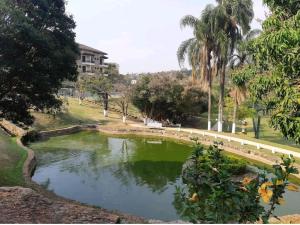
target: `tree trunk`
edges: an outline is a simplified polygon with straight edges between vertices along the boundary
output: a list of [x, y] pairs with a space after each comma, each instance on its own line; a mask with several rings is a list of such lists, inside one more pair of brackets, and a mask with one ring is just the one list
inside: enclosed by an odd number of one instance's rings
[[207, 73], [208, 77], [208, 130], [211, 130], [211, 105], [212, 89], [212, 76], [211, 61], [210, 63], [211, 59], [210, 53], [208, 50], [207, 55], [208, 55], [207, 60], [208, 58], [207, 63], [208, 69]]
[[202, 52], [200, 60], [200, 65], [202, 65], [200, 72], [201, 71], [200, 77], [202, 85], [205, 88], [207, 88], [207, 79], [206, 81], [207, 77], [207, 70], [208, 60], [207, 56], [209, 55], [207, 55], [208, 49], [207, 51], [207, 46], [204, 45], [202, 48]]
[[237, 98], [237, 91], [235, 91], [234, 101], [234, 105], [233, 118], [232, 129], [232, 133], [235, 134], [236, 130], [236, 117], [238, 105]]
[[107, 92], [103, 94], [103, 98], [104, 112], [104, 117], [107, 117], [108, 115], [108, 93]]
[[194, 86], [196, 81], [196, 77], [195, 62], [195, 58], [193, 54], [192, 59], [192, 83]]
[[257, 118], [252, 117], [254, 118], [252, 118], [253, 124], [253, 129], [255, 133], [255, 138], [258, 139], [260, 138], [260, 122], [261, 118], [259, 114], [257, 117]]
[[218, 132], [222, 132], [223, 130], [223, 116], [224, 100], [224, 96], [225, 82], [226, 68], [226, 64], [224, 61], [223, 63], [220, 78], [220, 89], [219, 104], [218, 121]]

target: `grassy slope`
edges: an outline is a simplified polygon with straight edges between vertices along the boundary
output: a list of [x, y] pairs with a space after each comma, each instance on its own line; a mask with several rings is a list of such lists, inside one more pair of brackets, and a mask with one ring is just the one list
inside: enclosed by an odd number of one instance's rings
[[58, 114], [54, 117], [54, 116], [41, 113], [34, 112], [33, 114], [36, 120], [33, 127], [39, 130], [48, 130], [66, 127], [74, 125], [83, 124], [92, 124], [97, 123], [106, 124], [110, 123], [112, 124], [121, 122], [121, 115], [113, 112], [109, 112], [109, 117], [105, 118], [103, 115], [103, 107], [84, 101], [82, 105], [79, 105], [78, 100], [73, 98], [68, 98], [68, 103], [67, 110]]
[[18, 146], [15, 139], [8, 136], [1, 130], [0, 131], [0, 186], [10, 186], [23, 185], [24, 183], [23, 177], [22, 174], [22, 170], [23, 164], [26, 158], [27, 154], [25, 150]]

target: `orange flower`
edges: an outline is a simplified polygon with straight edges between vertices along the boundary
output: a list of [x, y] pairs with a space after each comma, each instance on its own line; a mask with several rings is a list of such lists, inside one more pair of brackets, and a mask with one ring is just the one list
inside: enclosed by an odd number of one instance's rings
[[242, 183], [244, 186], [249, 184], [250, 183], [252, 182], [250, 181], [254, 180], [248, 177], [244, 177], [243, 181], [242, 182]]
[[269, 203], [270, 200], [273, 195], [273, 191], [272, 190], [268, 190], [268, 187], [273, 185], [273, 183], [271, 182], [266, 182], [262, 184], [260, 188], [259, 186], [258, 192], [262, 198], [265, 203]]
[[269, 181], [264, 183], [261, 185], [262, 190], [263, 189], [265, 189], [270, 186], [273, 186], [273, 183]]
[[190, 199], [189, 197], [189, 201], [194, 202], [195, 202], [199, 201], [199, 197], [198, 197], [197, 193], [194, 193]]
[[299, 192], [299, 187], [293, 184], [288, 184], [287, 187], [288, 190], [296, 192]]

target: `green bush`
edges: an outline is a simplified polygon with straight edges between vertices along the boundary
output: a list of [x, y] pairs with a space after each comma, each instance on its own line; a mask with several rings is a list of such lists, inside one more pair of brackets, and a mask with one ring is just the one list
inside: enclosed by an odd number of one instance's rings
[[22, 143], [25, 145], [27, 145], [32, 142], [36, 141], [40, 139], [40, 135], [39, 132], [35, 131], [36, 130], [32, 130], [28, 132], [21, 138]]
[[[197, 145], [195, 150], [190, 158], [184, 165], [182, 172], [183, 182], [187, 185], [183, 188], [177, 188], [175, 195], [174, 205], [178, 213], [182, 218], [194, 223], [253, 223], [261, 220], [265, 223], [267, 223], [271, 215], [275, 217], [274, 212], [276, 205], [280, 205], [283, 201], [283, 196], [286, 189], [293, 191], [297, 191], [298, 187], [289, 183], [288, 178], [290, 174], [297, 174], [298, 170], [292, 165], [295, 161], [293, 157], [289, 158], [282, 157], [282, 163], [273, 166], [275, 176], [270, 179], [266, 177], [266, 173], [258, 174], [256, 178], [245, 177], [242, 181], [240, 180], [232, 179], [234, 175], [239, 174], [246, 170], [245, 162], [236, 160], [223, 155], [217, 145], [211, 146], [206, 150], [201, 145]], [[261, 203], [261, 199], [268, 204], [269, 208], [265, 208]]]

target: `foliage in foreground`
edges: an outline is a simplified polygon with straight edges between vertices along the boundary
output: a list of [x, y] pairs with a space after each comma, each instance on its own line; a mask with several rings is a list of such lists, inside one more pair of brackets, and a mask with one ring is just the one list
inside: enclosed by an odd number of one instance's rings
[[[290, 174], [298, 174], [297, 169], [293, 166], [294, 158], [286, 158], [282, 157], [282, 163], [273, 166], [274, 170], [274, 177], [268, 179], [265, 173], [259, 173], [255, 178], [246, 177], [241, 181], [232, 178], [237, 172], [231, 165], [232, 161], [222, 154], [217, 145], [211, 146], [206, 150], [198, 144], [195, 150], [183, 169], [183, 180], [186, 185], [186, 189], [177, 188], [175, 195], [175, 206], [178, 212], [185, 218], [194, 223], [253, 223], [261, 219], [265, 224], [273, 213], [276, 206], [284, 203], [283, 195], [286, 189], [293, 191], [298, 191], [298, 187], [289, 183], [288, 178]], [[268, 204], [268, 208], [264, 208], [260, 200]]]
[[258, 101], [265, 101], [272, 110], [271, 124], [273, 128], [281, 131], [285, 138], [293, 140], [300, 143], [300, 64], [300, 50], [299, 46], [300, 40], [300, 31], [299, 27], [300, 19], [300, 4], [298, 0], [283, 1], [279, 0], [264, 0], [271, 12], [267, 19], [263, 23], [263, 31], [259, 37], [252, 42], [251, 50], [259, 72], [252, 81], [250, 91], [252, 96]]

